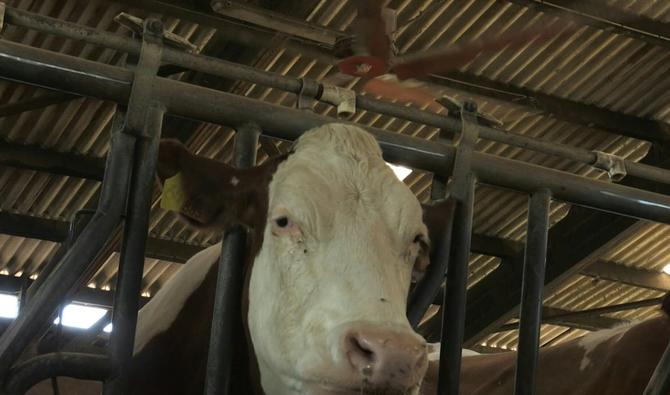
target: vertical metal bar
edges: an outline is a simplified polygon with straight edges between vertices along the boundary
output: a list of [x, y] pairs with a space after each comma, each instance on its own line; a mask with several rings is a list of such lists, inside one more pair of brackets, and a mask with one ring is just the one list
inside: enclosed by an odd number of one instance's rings
[[[242, 285], [243, 281], [246, 240], [246, 231], [237, 225], [224, 234], [218, 270], [215, 300], [212, 321], [205, 388], [205, 395], [221, 395], [229, 393], [231, 385], [231, 376], [232, 360], [235, 344], [234, 336], [239, 323]], [[255, 165], [258, 140], [261, 130], [256, 124], [245, 124], [236, 131], [233, 163], [236, 168], [247, 168]]]
[[152, 92], [156, 74], [161, 62], [163, 25], [158, 19], [148, 18], [144, 23], [143, 42], [130, 96], [124, 132], [137, 137], [130, 186], [129, 190], [118, 193], [128, 193], [128, 203], [118, 270], [113, 310], [113, 330], [110, 340], [109, 354], [114, 368], [115, 378], [105, 383], [104, 394], [122, 395], [128, 393], [127, 383], [129, 363], [132, 358], [143, 271], [150, 210], [164, 110], [152, 97]]
[[464, 333], [467, 288], [468, 266], [470, 251], [476, 178], [471, 166], [473, 149], [478, 137], [479, 129], [475, 115], [476, 107], [473, 103], [466, 103], [461, 112], [463, 125], [455, 160], [453, 182], [451, 195], [457, 202], [454, 218], [454, 238], [452, 244], [458, 247], [453, 249], [447, 272], [447, 278], [442, 311], [442, 326], [438, 390], [438, 394], [458, 395], [459, 391], [462, 349]]
[[120, 133], [114, 136], [106, 167], [101, 193], [99, 207], [95, 215], [80, 237], [74, 244], [51, 274], [28, 302], [25, 307], [0, 338], [0, 381], [4, 381], [8, 370], [35, 336], [48, 322], [57, 307], [79, 281], [90, 263], [121, 220], [121, 213], [125, 203], [125, 196], [118, 196], [118, 190], [127, 190], [133, 146], [131, 138]]
[[645, 389], [643, 395], [665, 395], [670, 393], [670, 344], [668, 344]]
[[163, 115], [163, 109], [159, 107], [152, 107], [147, 114], [146, 130], [150, 130], [152, 134], [151, 138], [138, 141], [135, 159], [135, 169], [131, 184], [122, 244], [120, 255], [113, 310], [113, 331], [110, 338], [110, 356], [118, 375], [118, 382], [111, 386], [117, 392], [104, 392], [108, 393], [125, 394], [125, 369], [132, 357], [144, 264], [146, 242], [148, 235], [148, 225], [153, 187]]
[[[451, 205], [448, 210], [444, 211], [445, 217], [440, 220], [449, 221], [445, 225], [443, 234], [439, 236], [440, 240], [432, 240], [432, 243], [437, 246], [434, 257], [431, 257], [431, 263], [428, 267], [424, 276], [416, 285], [409, 296], [407, 310], [407, 316], [409, 321], [413, 328], [417, 328], [429, 307], [434, 301], [440, 290], [445, 279], [451, 250], [451, 241], [453, 225], [453, 211], [456, 205]], [[447, 193], [448, 177], [436, 174], [433, 174], [433, 179], [431, 187], [431, 201], [434, 202], [445, 199]], [[440, 130], [438, 141], [447, 144], [451, 140], [446, 138], [447, 132], [443, 130]]]
[[442, 285], [444, 283], [448, 265], [450, 260], [453, 234], [453, 220], [456, 203], [454, 199], [448, 198], [447, 200], [436, 204], [444, 205], [439, 211], [440, 216], [439, 220], [444, 222], [444, 226], [441, 230], [441, 234], [430, 241], [436, 245], [435, 251], [431, 253], [431, 262], [424, 276], [412, 292], [408, 301], [408, 307], [407, 316], [409, 321], [413, 328], [417, 328], [430, 304], [434, 303], [436, 297], [439, 293]]
[[542, 294], [544, 283], [546, 264], [547, 242], [549, 223], [549, 213], [551, 197], [549, 190], [543, 190], [530, 195], [527, 230], [526, 243], [522, 283], [522, 296], [520, 312], [519, 339], [515, 383], [515, 395], [531, 395], [535, 393], [535, 380], [538, 355], [539, 340], [542, 306]]

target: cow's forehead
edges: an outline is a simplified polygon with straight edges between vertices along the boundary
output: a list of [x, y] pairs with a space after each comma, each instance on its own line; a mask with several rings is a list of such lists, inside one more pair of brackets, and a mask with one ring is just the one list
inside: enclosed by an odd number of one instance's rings
[[294, 151], [285, 162], [279, 166], [270, 186], [270, 216], [275, 215], [272, 209], [286, 209], [308, 220], [318, 217], [322, 220], [348, 214], [346, 210], [376, 212], [384, 217], [391, 227], [401, 228], [421, 226], [421, 208], [417, 199], [405, 184], [398, 180], [383, 160], [380, 148], [373, 136], [358, 127], [342, 124], [329, 124], [312, 130], [304, 134], [295, 144]]

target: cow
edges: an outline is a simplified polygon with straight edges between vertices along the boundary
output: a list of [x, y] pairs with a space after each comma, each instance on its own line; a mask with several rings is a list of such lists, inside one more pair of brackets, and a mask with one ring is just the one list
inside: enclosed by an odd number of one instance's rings
[[[358, 127], [347, 124], [329, 124], [305, 132], [292, 147], [290, 152], [251, 169], [234, 169], [222, 163], [193, 155], [182, 145], [174, 141], [162, 141], [157, 174], [162, 181], [180, 176], [184, 201], [179, 210], [181, 217], [193, 227], [220, 231], [238, 224], [248, 229], [247, 255], [240, 318], [235, 356], [233, 393], [256, 394], [325, 394], [368, 393], [417, 394], [427, 366], [427, 344], [411, 327], [406, 316], [406, 301], [412, 278], [419, 278], [429, 262], [431, 236], [423, 218], [423, 208], [409, 188], [395, 176], [382, 157], [381, 149], [373, 136]], [[200, 394], [203, 389], [220, 244], [196, 254], [143, 308], [139, 316], [130, 382], [131, 394]]]
[[[419, 278], [430, 262], [431, 241], [440, 238], [443, 204], [422, 207], [407, 186], [397, 179], [385, 163], [376, 140], [364, 130], [345, 124], [328, 124], [306, 132], [288, 152], [251, 169], [234, 169], [220, 162], [196, 156], [175, 140], [161, 142], [158, 170], [160, 181], [180, 179], [183, 198], [178, 215], [194, 228], [221, 231], [239, 224], [248, 230], [242, 301], [237, 312], [239, 319], [234, 345], [232, 394], [276, 395], [293, 394], [436, 394], [437, 365], [434, 356], [428, 361], [428, 345], [411, 327], [406, 317], [406, 300], [412, 279]], [[220, 243], [193, 256], [161, 289], [139, 313], [133, 357], [129, 371], [129, 394], [192, 394], [203, 393]], [[626, 387], [618, 379], [645, 383], [668, 338], [668, 317], [662, 317], [617, 331], [601, 332], [541, 351], [538, 384], [541, 394], [639, 393], [639, 383], [629, 392], [617, 391]], [[462, 394], [511, 394], [515, 353], [463, 357]], [[589, 388], [608, 388], [609, 380], [617, 385], [615, 392], [585, 390]], [[625, 360], [633, 351], [645, 361]]]
[[[538, 395], [638, 395], [642, 394], [670, 339], [670, 294], [666, 294], [661, 307], [661, 316], [639, 322], [593, 332], [584, 336], [556, 345], [541, 348], [538, 357], [536, 385]], [[509, 395], [514, 393], [515, 372], [517, 353], [510, 351], [502, 353], [463, 357], [461, 366], [460, 395]], [[420, 391], [422, 395], [437, 395], [439, 352], [433, 352], [430, 356], [429, 367]]]

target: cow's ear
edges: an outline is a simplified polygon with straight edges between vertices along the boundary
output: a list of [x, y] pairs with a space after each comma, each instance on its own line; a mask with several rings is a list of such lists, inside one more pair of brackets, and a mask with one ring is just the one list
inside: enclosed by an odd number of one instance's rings
[[417, 276], [428, 272], [430, 276], [437, 275], [442, 275], [445, 273], [430, 273], [430, 271], [439, 269], [430, 264], [436, 261], [437, 255], [444, 254], [448, 254], [449, 251], [454, 214], [456, 206], [456, 202], [453, 198], [449, 198], [434, 202], [428, 205], [423, 205], [423, 221], [427, 228], [430, 242], [424, 245], [415, 265], [415, 270]]
[[412, 276], [412, 281], [417, 282], [423, 278], [430, 263], [430, 242], [422, 240], [419, 243], [419, 252], [416, 260], [413, 267]]
[[180, 142], [176, 140], [161, 140], [157, 168], [157, 175], [163, 187], [161, 206], [166, 209], [178, 212], [182, 218], [191, 225], [198, 228], [223, 229], [237, 222], [243, 222], [237, 209], [239, 200], [243, 200], [249, 191], [242, 192], [245, 186], [242, 172], [218, 161], [194, 155]]

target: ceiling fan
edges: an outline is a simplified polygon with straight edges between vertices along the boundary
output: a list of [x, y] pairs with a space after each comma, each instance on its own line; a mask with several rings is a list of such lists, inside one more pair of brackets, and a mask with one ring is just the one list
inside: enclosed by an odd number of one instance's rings
[[406, 79], [436, 73], [444, 73], [456, 70], [473, 60], [483, 53], [496, 51], [506, 48], [520, 47], [533, 41], [541, 42], [574, 32], [579, 26], [571, 21], [550, 25], [536, 25], [518, 31], [510, 32], [475, 40], [464, 44], [457, 44], [398, 57], [394, 55], [392, 37], [396, 27], [395, 12], [382, 6], [382, 0], [358, 0], [357, 5], [358, 14], [353, 22], [353, 36], [345, 38], [336, 44], [335, 53], [340, 59], [337, 64], [338, 72], [326, 78], [323, 82], [341, 86], [358, 77], [362, 78], [361, 91], [401, 102], [409, 102], [435, 109], [440, 107], [435, 101], [433, 95], [419, 88], [407, 86], [399, 82]]

